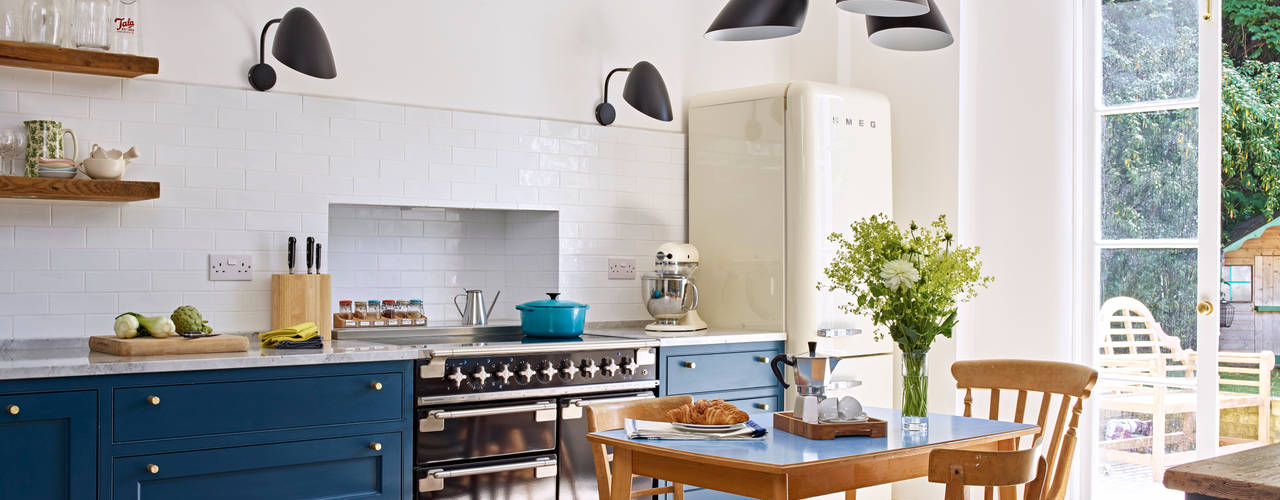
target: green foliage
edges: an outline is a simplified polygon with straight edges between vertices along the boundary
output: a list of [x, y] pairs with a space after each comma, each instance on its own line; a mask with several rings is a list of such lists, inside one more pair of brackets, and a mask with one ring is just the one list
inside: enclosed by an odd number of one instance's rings
[[[965, 247], [955, 244], [953, 235], [948, 231], [945, 216], [941, 216], [928, 227], [921, 227], [913, 222], [905, 231], [883, 213], [851, 223], [849, 238], [835, 232], [827, 238], [837, 246], [836, 255], [824, 272], [830, 283], [817, 285], [819, 289], [848, 292], [856, 301], [840, 306], [844, 312], [856, 314], [869, 314], [875, 323], [887, 327], [890, 335], [904, 353], [928, 351], [937, 335], [951, 337], [956, 320], [956, 304], [971, 300], [980, 288], [986, 288], [993, 278], [982, 274], [977, 247]], [[905, 266], [909, 272], [899, 272]], [[884, 334], [877, 332], [877, 340]]]
[[1269, 62], [1277, 61], [1280, 57], [1280, 0], [1223, 0], [1222, 5], [1223, 27], [1222, 34], [1224, 46], [1231, 59], [1241, 61], [1248, 59]]
[[1245, 60], [1238, 67], [1224, 57], [1223, 68], [1222, 113], [1222, 224], [1225, 244], [1225, 232], [1241, 222], [1257, 215], [1273, 216], [1280, 208], [1280, 154], [1280, 63]]
[[1146, 304], [1165, 332], [1180, 339], [1182, 348], [1193, 349], [1197, 347], [1195, 302], [1197, 302], [1196, 287], [1197, 278], [1196, 249], [1103, 249], [1100, 256], [1101, 296], [1103, 300], [1117, 296], [1126, 296], [1134, 298]]

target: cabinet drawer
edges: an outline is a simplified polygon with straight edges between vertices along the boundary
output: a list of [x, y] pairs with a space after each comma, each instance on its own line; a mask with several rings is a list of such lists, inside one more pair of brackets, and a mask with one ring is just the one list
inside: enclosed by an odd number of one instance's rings
[[777, 385], [777, 381], [767, 362], [777, 353], [770, 350], [740, 352], [675, 356], [667, 357], [664, 375], [668, 394], [682, 394]]
[[314, 426], [357, 423], [400, 419], [405, 401], [402, 374], [393, 372], [291, 379], [260, 380], [118, 388], [113, 391], [113, 442], [118, 443], [154, 439], [187, 437]]
[[776, 397], [759, 397], [755, 398], [726, 400], [726, 401], [733, 404], [740, 409], [748, 413], [753, 414], [781, 411], [780, 398]]
[[0, 465], [0, 483], [4, 498], [43, 499], [51, 500], [60, 499], [94, 498], [96, 486], [97, 399], [95, 390], [38, 394], [0, 395]]
[[112, 492], [114, 500], [135, 499], [183, 498], [188, 500], [236, 498], [240, 500], [259, 499], [267, 500], [333, 498], [356, 499], [401, 499], [402, 437], [400, 433], [377, 434], [274, 444], [117, 458], [112, 461]]

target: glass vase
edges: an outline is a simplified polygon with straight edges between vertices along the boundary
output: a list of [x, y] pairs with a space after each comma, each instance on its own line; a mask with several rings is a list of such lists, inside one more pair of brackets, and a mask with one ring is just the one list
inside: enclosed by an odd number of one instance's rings
[[928, 367], [927, 362], [928, 350], [919, 352], [903, 352], [902, 357], [902, 408], [901, 413], [903, 430], [926, 430], [928, 425]]

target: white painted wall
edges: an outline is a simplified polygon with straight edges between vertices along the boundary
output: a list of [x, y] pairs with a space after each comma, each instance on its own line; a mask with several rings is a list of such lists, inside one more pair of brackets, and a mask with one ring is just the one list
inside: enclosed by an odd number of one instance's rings
[[[338, 69], [337, 80], [321, 80], [304, 76], [273, 60], [268, 46], [267, 58], [280, 76], [274, 91], [593, 123], [593, 108], [599, 100], [604, 76], [609, 69], [649, 59], [663, 74], [677, 111], [671, 123], [656, 122], [622, 103], [616, 125], [682, 131], [684, 98], [700, 92], [779, 81], [788, 78], [787, 41], [726, 43], [703, 40], [702, 33], [722, 6], [722, 1], [651, 0], [636, 2], [588, 0], [555, 0], [528, 2], [505, 0], [379, 0], [374, 2], [267, 0], [161, 0], [144, 4], [144, 52], [161, 60], [159, 80], [249, 89], [245, 73], [257, 59], [259, 34], [264, 23], [301, 4], [319, 18], [330, 39]], [[621, 102], [621, 81], [615, 78], [611, 99]]]

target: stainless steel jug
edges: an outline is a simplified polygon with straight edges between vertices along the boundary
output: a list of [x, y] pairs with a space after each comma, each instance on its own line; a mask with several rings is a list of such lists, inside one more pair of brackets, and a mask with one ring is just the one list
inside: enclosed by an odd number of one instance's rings
[[[482, 290], [476, 289], [474, 290], [467, 290], [463, 293], [459, 294], [454, 297], [454, 302], [455, 306], [462, 318], [462, 325], [469, 326], [487, 325], [488, 317], [500, 295], [500, 291], [496, 292], [493, 300], [486, 311]], [[458, 297], [465, 297], [465, 305], [460, 307], [457, 301]]]

